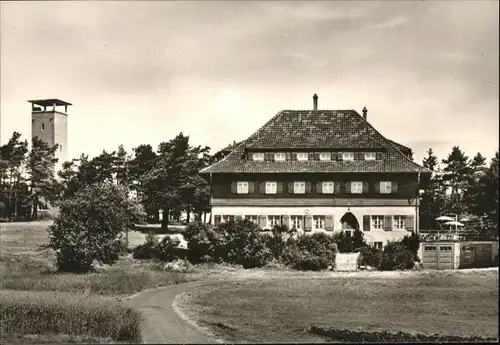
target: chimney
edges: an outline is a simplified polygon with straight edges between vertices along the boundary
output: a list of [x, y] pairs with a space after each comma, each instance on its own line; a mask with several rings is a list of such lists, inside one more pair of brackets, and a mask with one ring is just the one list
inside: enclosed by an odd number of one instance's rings
[[366, 121], [367, 119], [367, 109], [365, 106], [362, 111], [364, 120]]
[[317, 94], [314, 94], [313, 97], [313, 110], [316, 110], [314, 111], [318, 110], [318, 98]]

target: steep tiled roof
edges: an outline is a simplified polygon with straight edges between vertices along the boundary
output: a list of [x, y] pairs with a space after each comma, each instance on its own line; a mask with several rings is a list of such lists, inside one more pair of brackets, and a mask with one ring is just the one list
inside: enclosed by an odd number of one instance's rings
[[[407, 158], [394, 143], [383, 136], [370, 124], [354, 110], [283, 110], [270, 119], [266, 124], [248, 138], [237, 145], [235, 149], [222, 160], [202, 170], [201, 173], [249, 173], [312, 172], [338, 173], [345, 172], [421, 172], [428, 173], [428, 170]], [[282, 162], [266, 161], [246, 161], [245, 156], [245, 150], [257, 151], [261, 150], [302, 149], [307, 148], [312, 150], [329, 149], [379, 149], [386, 152], [384, 160], [370, 161], [286, 161]]]

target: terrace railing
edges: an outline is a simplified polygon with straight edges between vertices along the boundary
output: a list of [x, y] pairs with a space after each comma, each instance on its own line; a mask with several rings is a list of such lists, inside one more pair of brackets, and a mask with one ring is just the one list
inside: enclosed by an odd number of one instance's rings
[[422, 229], [418, 233], [421, 241], [425, 242], [434, 241], [497, 241], [499, 240], [498, 235], [491, 231], [484, 231], [476, 229], [457, 229], [459, 230], [451, 229]]

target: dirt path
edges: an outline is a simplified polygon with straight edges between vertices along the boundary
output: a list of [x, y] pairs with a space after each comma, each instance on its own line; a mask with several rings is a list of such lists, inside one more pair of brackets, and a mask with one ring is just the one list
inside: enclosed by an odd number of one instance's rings
[[133, 296], [126, 298], [122, 301], [143, 313], [144, 318], [142, 330], [142, 341], [145, 343], [214, 343], [222, 341], [204, 332], [198, 327], [187, 319], [173, 304], [177, 295], [187, 292], [191, 292], [200, 287], [214, 284], [210, 282], [190, 282], [161, 288], [143, 291]]

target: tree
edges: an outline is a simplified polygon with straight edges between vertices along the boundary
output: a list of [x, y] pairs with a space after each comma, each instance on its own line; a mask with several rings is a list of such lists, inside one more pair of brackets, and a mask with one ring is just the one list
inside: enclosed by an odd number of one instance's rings
[[82, 273], [90, 271], [94, 260], [100, 263], [113, 264], [118, 259], [119, 247], [117, 243], [122, 233], [130, 228], [136, 223], [141, 223], [144, 214], [140, 205], [129, 199], [125, 188], [108, 182], [100, 184], [94, 184], [80, 189], [75, 195], [63, 201], [60, 205], [60, 213], [48, 230], [49, 234], [49, 242], [48, 247], [56, 251], [57, 266], [60, 271]]
[[28, 151], [28, 143], [26, 140], [22, 141], [20, 133], [14, 132], [8, 143], [0, 147], [0, 175], [1, 195], [5, 205], [4, 211], [10, 220], [17, 218], [20, 205], [21, 195], [25, 189], [26, 184], [23, 177], [26, 160], [26, 155]]
[[475, 215], [480, 217], [484, 215], [483, 205], [481, 203], [481, 199], [486, 187], [484, 183], [484, 175], [487, 170], [486, 162], [486, 158], [478, 152], [470, 162], [470, 168], [471, 172], [469, 176], [467, 176], [465, 189], [464, 192], [464, 202], [467, 208], [469, 214]]
[[51, 147], [39, 138], [37, 137], [32, 139], [32, 146], [27, 159], [27, 173], [29, 177], [29, 200], [32, 207], [32, 214], [31, 219], [33, 220], [37, 219], [37, 214], [39, 206], [46, 206], [50, 203], [54, 203], [57, 199], [58, 189], [54, 174], [55, 174], [55, 165], [58, 160], [55, 156], [55, 153], [59, 146], [57, 144]]
[[468, 158], [465, 154], [458, 146], [454, 146], [451, 152], [446, 159], [442, 159], [442, 163], [445, 165], [443, 169], [443, 181], [450, 192], [449, 201], [446, 205], [447, 212], [451, 212], [457, 214], [463, 214], [466, 210], [466, 206], [463, 199], [464, 193], [467, 187], [468, 178], [472, 171], [468, 161]]
[[115, 160], [115, 172], [117, 184], [126, 186], [128, 188], [130, 183], [129, 170], [129, 162], [131, 158], [126, 151], [123, 146], [124, 145], [119, 145]]
[[430, 147], [427, 152], [427, 156], [423, 160], [423, 166], [432, 171], [432, 175], [428, 184], [421, 195], [419, 214], [421, 228], [433, 229], [439, 226], [439, 225], [435, 219], [442, 213], [443, 209], [445, 192], [443, 189], [443, 185], [440, 173], [438, 159]]
[[153, 149], [151, 145], [140, 145], [133, 149], [134, 155], [129, 164], [130, 188], [136, 193], [148, 216], [148, 218], [152, 217], [158, 222], [158, 212], [159, 208], [155, 205], [153, 196], [146, 187], [145, 181], [146, 177], [154, 167], [158, 158], [156, 153]]

